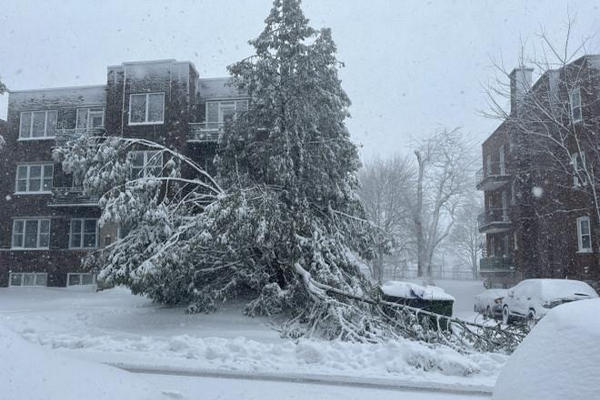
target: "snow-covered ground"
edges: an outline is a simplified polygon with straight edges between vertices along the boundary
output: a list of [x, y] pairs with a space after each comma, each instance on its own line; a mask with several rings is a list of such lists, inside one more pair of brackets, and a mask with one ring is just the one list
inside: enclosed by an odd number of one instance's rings
[[[419, 384], [433, 384], [462, 388], [477, 388], [490, 391], [500, 370], [506, 360], [505, 356], [494, 354], [463, 355], [448, 349], [431, 348], [411, 341], [400, 341], [383, 344], [355, 344], [332, 341], [306, 340], [292, 341], [282, 339], [266, 319], [245, 317], [241, 312], [241, 307], [229, 306], [215, 314], [185, 314], [184, 309], [159, 306], [142, 297], [131, 295], [128, 290], [120, 288], [100, 292], [54, 288], [0, 288], [0, 325], [8, 328], [30, 342], [61, 355], [91, 361], [163, 368], [167, 370], [175, 369], [252, 372], [286, 374], [312, 374], [381, 379]], [[472, 300], [454, 290], [466, 284], [458, 282], [442, 287], [456, 298], [461, 311], [468, 306], [472, 311]]]

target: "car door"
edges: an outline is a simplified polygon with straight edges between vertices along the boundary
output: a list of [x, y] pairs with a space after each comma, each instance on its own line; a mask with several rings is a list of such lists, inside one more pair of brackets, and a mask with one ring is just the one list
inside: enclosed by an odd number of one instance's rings
[[511, 313], [519, 315], [525, 315], [526, 312], [524, 310], [527, 306], [527, 299], [529, 295], [530, 282], [524, 281], [515, 287], [514, 294], [514, 298], [513, 307], [510, 309]]

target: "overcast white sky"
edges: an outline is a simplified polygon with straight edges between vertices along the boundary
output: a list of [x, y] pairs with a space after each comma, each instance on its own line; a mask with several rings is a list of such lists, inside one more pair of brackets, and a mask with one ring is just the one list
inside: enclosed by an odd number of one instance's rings
[[[535, 1], [513, 0], [492, 1], [358, 0], [304, 0], [303, 9], [314, 27], [331, 27], [339, 49], [339, 58], [347, 65], [342, 72], [343, 84], [353, 103], [348, 124], [355, 142], [361, 145], [364, 158], [407, 151], [412, 140], [442, 127], [461, 127], [480, 143], [498, 123], [482, 118], [477, 111], [485, 108], [485, 98], [481, 85], [494, 75], [489, 58], [502, 58], [507, 66], [517, 64], [521, 40], [533, 45], [541, 26], [557, 38], [562, 36], [568, 12], [576, 17], [575, 40], [595, 34], [588, 50], [596, 53], [600, 48], [600, 0]], [[248, 55], [251, 50], [246, 42], [260, 32], [271, 5], [271, 0], [155, 0], [43, 1], [3, 0], [0, 9], [0, 77], [10, 89], [21, 89], [106, 83], [106, 66], [126, 61], [171, 58], [193, 61], [202, 77], [223, 76], [227, 65]], [[6, 96], [0, 96], [0, 118], [6, 118]]]

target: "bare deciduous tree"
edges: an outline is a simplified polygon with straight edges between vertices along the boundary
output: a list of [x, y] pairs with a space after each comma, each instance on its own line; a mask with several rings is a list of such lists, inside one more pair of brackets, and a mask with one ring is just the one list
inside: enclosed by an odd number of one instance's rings
[[464, 264], [470, 265], [473, 272], [473, 278], [477, 280], [478, 274], [478, 259], [482, 251], [483, 239], [482, 235], [479, 231], [477, 217], [483, 207], [479, 197], [473, 191], [465, 197], [464, 201], [459, 208], [456, 215], [454, 226], [448, 239], [448, 242], [453, 251]]
[[378, 234], [377, 241], [377, 254], [372, 267], [372, 276], [380, 284], [383, 278], [387, 252], [396, 259], [407, 260], [413, 240], [407, 228], [410, 222], [410, 214], [405, 203], [406, 198], [414, 179], [414, 170], [413, 166], [408, 158], [397, 155], [388, 159], [377, 159], [365, 164], [359, 175], [361, 185], [359, 193], [369, 220], [376, 226]]
[[411, 212], [416, 240], [418, 276], [431, 277], [432, 262], [436, 249], [449, 235], [453, 226], [458, 206], [471, 184], [470, 173], [473, 162], [469, 146], [458, 129], [452, 130], [443, 130], [430, 137], [423, 140], [414, 152], [417, 162], [416, 193], [408, 199]]

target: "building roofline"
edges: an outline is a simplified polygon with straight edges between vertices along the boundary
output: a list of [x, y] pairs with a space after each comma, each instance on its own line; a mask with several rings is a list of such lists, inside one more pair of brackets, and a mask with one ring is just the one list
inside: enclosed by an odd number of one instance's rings
[[203, 78], [199, 78], [199, 81], [205, 81], [216, 80], [229, 79], [233, 78], [230, 76], [222, 76], [224, 77], [219, 77]]
[[37, 92], [43, 91], [64, 90], [82, 89], [101, 88], [106, 88], [106, 85], [83, 85], [79, 86], [71, 86], [57, 87], [41, 88], [35, 89], [13, 90], [9, 90], [8, 93], [14, 93]]

